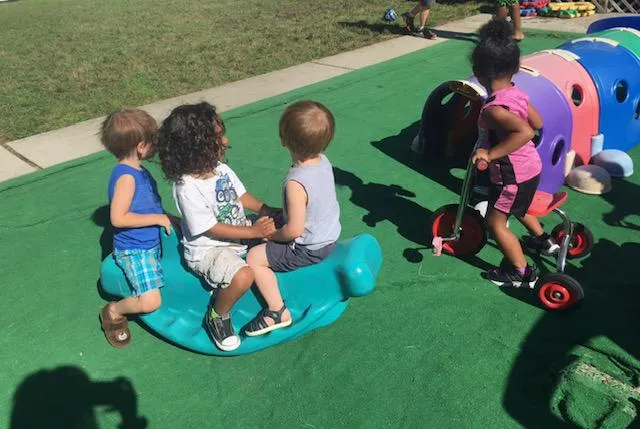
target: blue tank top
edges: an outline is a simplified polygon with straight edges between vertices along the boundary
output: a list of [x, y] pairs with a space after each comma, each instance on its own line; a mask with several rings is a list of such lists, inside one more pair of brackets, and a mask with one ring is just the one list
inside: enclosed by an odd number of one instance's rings
[[[116, 182], [122, 175], [127, 174], [133, 176], [135, 183], [135, 189], [129, 212], [139, 214], [160, 214], [164, 213], [162, 206], [160, 197], [157, 191], [157, 184], [151, 175], [144, 167], [140, 170], [119, 163], [113, 170], [109, 181], [108, 192], [109, 202], [112, 202]], [[150, 227], [130, 228], [114, 228], [113, 244], [115, 249], [121, 250], [132, 249], [149, 249], [158, 246], [160, 242], [160, 226], [148, 226]]]

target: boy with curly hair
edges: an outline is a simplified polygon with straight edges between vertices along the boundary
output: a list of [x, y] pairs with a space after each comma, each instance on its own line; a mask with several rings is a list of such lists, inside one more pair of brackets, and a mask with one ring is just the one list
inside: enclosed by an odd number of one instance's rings
[[[214, 290], [215, 294], [205, 319], [205, 324], [216, 346], [222, 351], [232, 351], [240, 347], [240, 338], [235, 334], [230, 312], [234, 304], [253, 285], [254, 273], [242, 258], [247, 252], [247, 240], [262, 239], [270, 236], [275, 230], [273, 217], [278, 211], [268, 206], [248, 192], [233, 170], [223, 162], [225, 151], [228, 145], [224, 124], [214, 106], [208, 103], [193, 104], [176, 107], [164, 121], [159, 131], [158, 140], [159, 155], [165, 176], [172, 181], [174, 198], [182, 218], [184, 257], [189, 268], [204, 279]], [[245, 216], [245, 207], [263, 216], [253, 223]]]

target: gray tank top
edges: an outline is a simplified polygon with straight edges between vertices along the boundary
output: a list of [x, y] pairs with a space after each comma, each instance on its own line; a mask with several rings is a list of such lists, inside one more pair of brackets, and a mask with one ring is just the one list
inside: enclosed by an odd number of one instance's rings
[[[331, 163], [323, 153], [319, 164], [291, 168], [285, 180], [285, 187], [287, 182], [292, 180], [298, 182], [305, 188], [308, 201], [303, 235], [295, 239], [295, 243], [306, 246], [309, 250], [316, 250], [337, 241], [341, 232], [340, 218], [340, 210], [336, 196], [334, 176]], [[284, 210], [285, 222], [288, 218], [286, 207], [286, 195], [284, 195]], [[283, 195], [287, 192], [283, 189]]]

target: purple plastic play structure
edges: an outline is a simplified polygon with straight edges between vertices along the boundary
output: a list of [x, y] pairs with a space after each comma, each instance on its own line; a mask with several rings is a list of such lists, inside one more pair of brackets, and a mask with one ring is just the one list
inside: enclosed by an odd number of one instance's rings
[[[569, 147], [572, 125], [572, 115], [566, 99], [554, 84], [543, 76], [524, 68], [512, 78], [515, 84], [530, 96], [531, 103], [541, 114], [545, 127], [540, 131], [539, 138], [536, 139], [537, 149], [542, 161], [542, 170], [540, 182], [538, 189], [550, 193], [558, 191], [564, 183], [566, 155]], [[473, 77], [468, 81], [478, 85], [477, 78]]]

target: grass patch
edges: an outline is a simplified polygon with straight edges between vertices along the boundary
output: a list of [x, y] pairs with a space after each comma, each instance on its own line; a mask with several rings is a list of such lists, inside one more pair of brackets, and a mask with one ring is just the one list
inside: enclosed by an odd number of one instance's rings
[[[160, 3], [150, 0], [56, 0], [27, 0], [0, 4], [0, 139], [13, 140], [103, 115], [120, 106], [137, 106], [242, 79], [394, 37], [399, 27], [382, 23], [381, 17], [386, 7], [394, 6], [399, 14], [413, 6], [412, 2], [404, 1], [392, 4], [382, 0], [368, 0], [304, 2], [289, 0], [262, 2], [167, 0]], [[439, 4], [432, 10], [433, 26], [477, 13], [480, 3], [470, 1]]]

